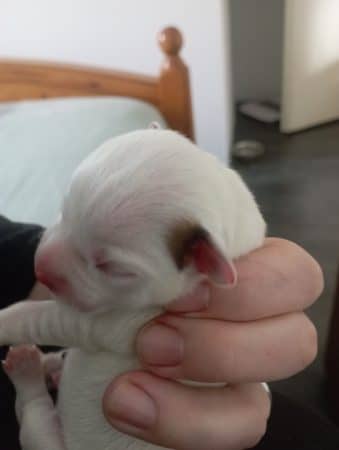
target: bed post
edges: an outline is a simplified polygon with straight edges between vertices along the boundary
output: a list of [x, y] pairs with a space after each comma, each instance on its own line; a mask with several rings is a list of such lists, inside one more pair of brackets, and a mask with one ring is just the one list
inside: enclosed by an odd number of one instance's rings
[[159, 93], [159, 108], [167, 120], [168, 124], [171, 128], [179, 131], [193, 140], [194, 134], [192, 116], [189, 76], [188, 69], [180, 57], [180, 52], [183, 42], [181, 34], [177, 28], [169, 27], [161, 31], [158, 36], [158, 42], [165, 56], [165, 59], [161, 67], [158, 85]]

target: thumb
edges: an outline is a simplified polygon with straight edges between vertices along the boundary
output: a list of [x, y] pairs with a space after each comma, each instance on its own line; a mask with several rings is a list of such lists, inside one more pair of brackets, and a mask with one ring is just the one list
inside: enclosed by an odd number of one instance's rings
[[264, 434], [270, 407], [270, 402], [266, 392], [259, 383], [255, 383], [225, 387], [192, 387], [173, 381], [157, 377], [148, 373], [139, 371], [126, 374], [119, 377], [108, 387], [104, 396], [103, 405], [104, 413], [109, 423], [115, 428], [122, 432], [151, 443], [171, 449], [200, 450], [212, 449], [217, 450], [242, 450], [254, 446]]

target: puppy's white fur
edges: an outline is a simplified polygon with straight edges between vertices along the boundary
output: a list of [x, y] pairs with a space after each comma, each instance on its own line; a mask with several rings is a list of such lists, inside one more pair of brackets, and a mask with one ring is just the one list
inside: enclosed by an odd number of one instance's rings
[[[121, 373], [138, 367], [134, 352], [133, 342], [138, 329], [148, 320], [159, 313], [170, 301], [191, 291], [203, 276], [191, 263], [179, 268], [169, 248], [168, 238], [179, 223], [195, 224], [206, 231], [213, 247], [229, 262], [261, 245], [265, 234], [265, 224], [253, 197], [240, 178], [233, 170], [226, 168], [212, 156], [202, 151], [187, 139], [172, 131], [150, 129], [131, 133], [108, 141], [87, 158], [75, 172], [59, 221], [45, 233], [37, 253], [37, 259], [41, 266], [45, 263], [58, 279], [67, 280], [67, 288], [57, 296], [59, 301], [31, 302], [20, 303], [0, 312], [0, 344], [32, 343], [72, 347], [67, 356], [59, 389], [58, 411], [67, 450], [125, 450], [155, 449], [160, 448], [130, 437], [112, 429], [102, 414], [102, 397], [109, 382]], [[29, 443], [23, 443], [25, 450], [29, 450]]]

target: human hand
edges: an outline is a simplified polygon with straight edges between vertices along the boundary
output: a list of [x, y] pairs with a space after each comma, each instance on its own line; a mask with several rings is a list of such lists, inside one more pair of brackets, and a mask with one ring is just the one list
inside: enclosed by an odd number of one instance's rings
[[[238, 274], [238, 285], [232, 290], [206, 286], [187, 298], [175, 301], [167, 313], [153, 320], [140, 331], [137, 340], [137, 352], [145, 371], [130, 372], [119, 377], [108, 387], [103, 400], [104, 413], [111, 425], [123, 432], [164, 447], [189, 450], [239, 450], [254, 446], [264, 435], [270, 408], [269, 397], [259, 382], [276, 380], [288, 377], [302, 370], [314, 360], [317, 352], [317, 334], [313, 325], [302, 311], [315, 301], [323, 289], [323, 277], [320, 267], [311, 256], [295, 244], [281, 239], [268, 238], [262, 247], [239, 259], [235, 264]], [[203, 382], [228, 382], [229, 386], [214, 388], [204, 387], [196, 388], [180, 384], [174, 379], [187, 379]]]

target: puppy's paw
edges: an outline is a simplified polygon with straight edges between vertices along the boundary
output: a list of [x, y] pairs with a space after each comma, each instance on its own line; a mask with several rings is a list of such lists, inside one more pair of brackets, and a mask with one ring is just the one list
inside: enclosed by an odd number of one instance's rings
[[3, 367], [6, 373], [12, 381], [14, 385], [25, 385], [23, 384], [31, 385], [37, 383], [41, 383], [43, 380], [43, 369], [40, 350], [35, 345], [22, 345], [10, 348], [7, 354], [6, 359], [3, 363]]
[[43, 368], [47, 385], [49, 389], [54, 389], [52, 390], [58, 389], [61, 377], [62, 370], [64, 362], [67, 353], [67, 349], [62, 351], [42, 354], [42, 360]]

